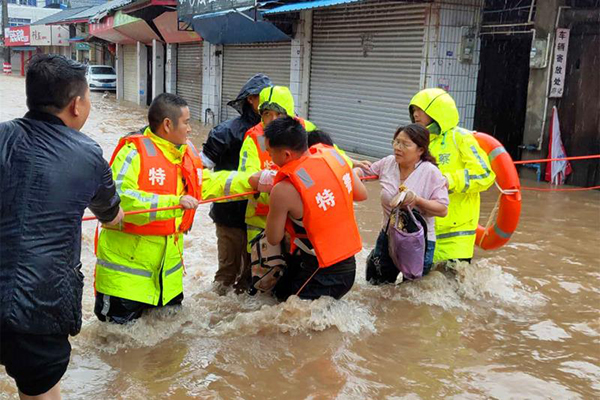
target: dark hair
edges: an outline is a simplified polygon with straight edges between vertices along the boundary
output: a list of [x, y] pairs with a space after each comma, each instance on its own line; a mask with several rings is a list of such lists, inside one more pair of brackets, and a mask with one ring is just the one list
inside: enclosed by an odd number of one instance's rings
[[300, 122], [290, 117], [282, 117], [274, 120], [265, 127], [265, 136], [269, 141], [269, 146], [276, 148], [287, 148], [293, 151], [299, 152], [303, 152], [308, 149], [307, 138], [307, 134]]
[[428, 129], [418, 124], [414, 123], [409, 125], [398, 127], [393, 137], [394, 141], [400, 133], [403, 132], [409, 136], [410, 140], [414, 142], [418, 147], [424, 150], [421, 156], [421, 160], [430, 162], [435, 165], [437, 165], [435, 158], [431, 154], [429, 150], [430, 137], [430, 133]]
[[333, 141], [330, 135], [323, 131], [319, 130], [315, 130], [307, 133], [307, 137], [308, 147], [311, 147], [316, 144], [323, 144], [327, 145], [332, 146], [334, 145]]
[[85, 74], [87, 66], [69, 59], [61, 55], [49, 54], [51, 55], [42, 54], [40, 55], [35, 55], [28, 63], [26, 75], [26, 88], [27, 106], [29, 110], [35, 110], [55, 114], [61, 112], [77, 96], [85, 96], [86, 90], [88, 86]]
[[157, 133], [158, 129], [165, 119], [168, 118], [173, 122], [176, 127], [182, 114], [181, 108], [188, 107], [188, 103], [181, 97], [177, 95], [169, 93], [163, 93], [154, 98], [149, 108], [148, 115], [149, 125], [153, 133]]

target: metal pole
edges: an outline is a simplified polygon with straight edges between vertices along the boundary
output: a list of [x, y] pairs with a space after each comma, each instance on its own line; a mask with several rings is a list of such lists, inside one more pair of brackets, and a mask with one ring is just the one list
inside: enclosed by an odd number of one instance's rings
[[9, 25], [8, 22], [8, 0], [2, 0], [2, 30], [1, 35], [4, 40], [4, 49], [3, 60], [4, 64], [11, 65], [11, 58], [10, 47], [6, 46], [7, 39], [8, 38], [4, 37], [5, 33], [5, 29], [7, 29]]

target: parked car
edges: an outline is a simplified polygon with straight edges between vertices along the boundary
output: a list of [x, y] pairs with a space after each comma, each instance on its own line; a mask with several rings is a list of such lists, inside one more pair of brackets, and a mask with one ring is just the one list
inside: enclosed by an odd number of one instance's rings
[[112, 66], [97, 65], [89, 66], [86, 75], [90, 90], [98, 89], [103, 90], [116, 90], [116, 72]]

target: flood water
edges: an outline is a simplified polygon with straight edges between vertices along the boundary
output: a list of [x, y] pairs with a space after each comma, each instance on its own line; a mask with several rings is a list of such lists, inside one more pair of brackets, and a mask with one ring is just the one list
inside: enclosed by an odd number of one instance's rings
[[[600, 192], [547, 193], [524, 192], [521, 224], [508, 245], [497, 251], [476, 251], [476, 261], [455, 274], [434, 272], [420, 281], [399, 286], [371, 287], [364, 280], [364, 263], [378, 233], [381, 220], [378, 183], [368, 183], [370, 199], [355, 206], [365, 247], [358, 257], [357, 281], [351, 292], [339, 302], [326, 298], [311, 302], [293, 298], [280, 305], [269, 298], [231, 295], [219, 297], [209, 290], [217, 266], [216, 233], [205, 204], [197, 214], [193, 231], [185, 239], [185, 298], [181, 312], [153, 311], [127, 328], [98, 322], [93, 313], [94, 223], [84, 223], [82, 256], [85, 278], [82, 332], [71, 340], [73, 348], [71, 363], [61, 385], [64, 399], [428, 399], [432, 398], [477, 399], [585, 399], [600, 398]], [[145, 109], [116, 102], [113, 94], [94, 93], [92, 113], [83, 131], [101, 144], [108, 159], [120, 136], [145, 125]], [[4, 121], [25, 114], [24, 79], [0, 76], [0, 119]], [[0, 399], [17, 399], [16, 386], [0, 367]], [[483, 195], [483, 209], [490, 211], [498, 195], [494, 188]], [[196, 125], [194, 141], [201, 145], [207, 129]]]

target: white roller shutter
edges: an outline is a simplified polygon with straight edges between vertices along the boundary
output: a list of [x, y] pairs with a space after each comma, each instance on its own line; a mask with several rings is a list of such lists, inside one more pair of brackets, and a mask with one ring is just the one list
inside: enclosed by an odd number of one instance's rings
[[124, 90], [123, 92], [124, 100], [137, 103], [138, 82], [137, 61], [137, 49], [136, 45], [123, 45], [123, 59], [124, 73], [123, 86]]
[[177, 74], [176, 93], [188, 102], [192, 119], [200, 120], [201, 116], [202, 84], [202, 69], [203, 53], [202, 42], [194, 43], [179, 44], [177, 52]]
[[245, 45], [224, 45], [223, 56], [221, 121], [236, 117], [237, 113], [233, 108], [226, 106], [227, 102], [236, 98], [242, 87], [250, 77], [258, 73], [263, 73], [270, 77], [274, 84], [286, 86], [290, 85], [291, 42], [278, 42], [276, 43], [269, 43]]
[[379, 157], [392, 153], [391, 142], [394, 131], [399, 125], [409, 123], [408, 107], [411, 97], [419, 90], [422, 55], [424, 40], [425, 4], [405, 4], [389, 1], [373, 1], [323, 9], [314, 11], [309, 106], [309, 119], [321, 129], [331, 134], [339, 146], [353, 152]]

